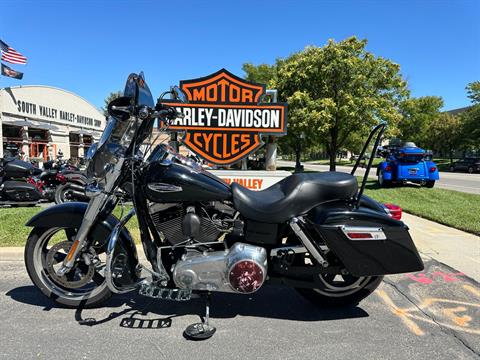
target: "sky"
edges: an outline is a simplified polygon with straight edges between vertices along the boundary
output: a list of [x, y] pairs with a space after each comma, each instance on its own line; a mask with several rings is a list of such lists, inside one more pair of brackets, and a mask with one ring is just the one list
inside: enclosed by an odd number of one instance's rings
[[110, 92], [122, 89], [129, 73], [143, 71], [154, 97], [181, 80], [205, 76], [223, 68], [243, 77], [242, 64], [246, 62], [273, 64], [277, 58], [286, 57], [310, 45], [323, 46], [329, 39], [342, 40], [353, 35], [368, 40], [367, 50], [400, 64], [403, 77], [407, 79], [412, 96], [441, 96], [444, 100], [444, 111], [470, 105], [464, 88], [469, 82], [480, 80], [480, 0], [429, 1], [425, 0], [397, 1], [319, 1], [192, 1], [188, 0], [164, 1], [41, 1], [3, 0], [0, 15], [0, 39], [29, 58], [27, 65], [7, 65], [25, 74], [23, 81], [0, 76], [0, 87], [20, 85], [47, 85], [65, 89], [78, 94], [98, 107], [103, 106], [104, 99]]

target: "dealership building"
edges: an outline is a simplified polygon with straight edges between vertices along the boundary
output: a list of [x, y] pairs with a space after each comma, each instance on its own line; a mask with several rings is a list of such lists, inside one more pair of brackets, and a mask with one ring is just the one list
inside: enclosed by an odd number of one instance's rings
[[35, 160], [39, 162], [55, 159], [60, 150], [63, 154], [64, 159], [74, 159], [83, 157], [91, 144], [98, 141], [105, 126], [105, 117], [98, 109], [81, 97], [69, 91], [47, 86], [20, 86], [0, 89], [0, 158], [5, 157], [17, 156], [30, 160]]

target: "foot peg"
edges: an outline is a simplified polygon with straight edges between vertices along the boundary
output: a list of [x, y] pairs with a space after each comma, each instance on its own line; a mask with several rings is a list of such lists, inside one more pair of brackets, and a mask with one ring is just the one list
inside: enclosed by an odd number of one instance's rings
[[206, 299], [206, 313], [204, 322], [200, 323], [195, 323], [190, 325], [185, 329], [184, 334], [185, 337], [190, 340], [205, 340], [213, 336], [217, 329], [209, 324], [209, 311], [211, 296], [208, 292]]
[[188, 289], [172, 289], [160, 287], [154, 284], [150, 283], [146, 281], [141, 283], [139, 290], [139, 294], [145, 296], [152, 298], [159, 299], [175, 301], [186, 301], [190, 300], [192, 295], [192, 291]]

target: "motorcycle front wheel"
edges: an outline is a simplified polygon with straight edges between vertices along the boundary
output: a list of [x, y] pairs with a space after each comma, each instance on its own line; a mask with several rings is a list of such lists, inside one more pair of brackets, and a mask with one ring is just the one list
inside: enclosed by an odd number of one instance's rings
[[78, 229], [54, 227], [50, 228], [34, 227], [28, 238], [25, 249], [25, 262], [28, 274], [35, 286], [45, 295], [60, 304], [69, 307], [77, 307], [81, 306], [86, 308], [98, 306], [110, 297], [111, 293], [107, 286], [104, 275], [105, 265], [105, 239], [96, 239], [90, 250], [91, 258], [90, 264], [86, 263], [83, 257], [77, 261], [69, 272], [62, 276], [57, 276], [56, 271], [61, 265], [73, 242]]
[[321, 307], [350, 307], [355, 306], [366, 297], [373, 293], [383, 280], [383, 276], [374, 276], [358, 277], [350, 275], [319, 274], [320, 280], [324, 283], [324, 288], [320, 289], [297, 288], [298, 293], [314, 304]]

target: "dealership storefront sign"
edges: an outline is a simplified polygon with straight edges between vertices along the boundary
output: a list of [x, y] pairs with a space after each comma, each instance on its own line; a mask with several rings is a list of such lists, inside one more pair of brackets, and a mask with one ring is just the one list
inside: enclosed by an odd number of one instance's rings
[[282, 103], [268, 103], [262, 102], [266, 93], [265, 85], [249, 82], [234, 75], [222, 68], [215, 73], [205, 77], [189, 80], [180, 81], [180, 87], [187, 95], [188, 103], [171, 103], [178, 111], [184, 113], [184, 118], [178, 118], [170, 125], [170, 130], [184, 133], [183, 138], [183, 144], [208, 162], [218, 165], [228, 165], [238, 162], [262, 146], [261, 135], [274, 135], [278, 136], [286, 134], [287, 128], [287, 105]]

